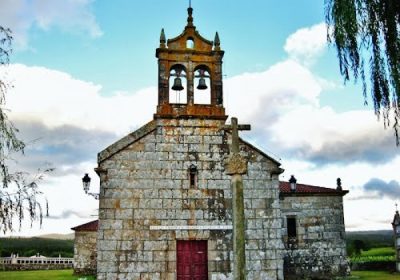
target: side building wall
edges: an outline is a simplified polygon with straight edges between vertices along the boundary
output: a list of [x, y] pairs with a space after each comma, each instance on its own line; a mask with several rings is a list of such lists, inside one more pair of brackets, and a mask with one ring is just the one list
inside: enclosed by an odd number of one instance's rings
[[[230, 176], [225, 174], [223, 163], [229, 149], [230, 135], [220, 129], [225, 121], [217, 120], [177, 120], [159, 119], [157, 123], [157, 127], [141, 138], [99, 163], [99, 172], [101, 179], [101, 190], [99, 215], [97, 279], [176, 279], [177, 263], [177, 240], [206, 240], [208, 249], [208, 279], [232, 279], [232, 230], [228, 228], [232, 223], [232, 199], [230, 183]], [[279, 186], [276, 163], [243, 143], [241, 147], [242, 152], [249, 160], [248, 174], [244, 176], [245, 215], [247, 219], [246, 228], [246, 253], [248, 278], [254, 280], [283, 279], [282, 242], [280, 236], [282, 226], [279, 205]], [[189, 169], [191, 165], [197, 166], [195, 185], [190, 186]]]
[[[282, 196], [281, 205], [283, 223], [283, 241], [286, 249], [285, 252], [284, 263], [285, 279], [332, 279], [336, 276], [342, 275], [343, 276], [349, 274], [349, 265], [346, 258], [346, 252], [345, 231], [343, 207], [343, 199], [341, 195], [332, 196], [310, 195], [300, 196], [296, 195]], [[296, 226], [295, 232], [296, 237], [290, 236], [288, 228], [288, 219], [294, 219]]]
[[96, 272], [96, 255], [97, 231], [75, 231], [74, 252], [74, 275], [94, 275]]

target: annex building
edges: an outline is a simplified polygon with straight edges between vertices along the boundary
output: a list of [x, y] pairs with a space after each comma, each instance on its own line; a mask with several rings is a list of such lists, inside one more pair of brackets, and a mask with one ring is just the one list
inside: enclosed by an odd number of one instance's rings
[[[98, 279], [201, 280], [234, 279], [233, 208], [236, 202], [233, 198], [232, 178], [236, 176], [227, 171], [226, 160], [232, 153], [232, 132], [226, 128], [227, 117], [223, 103], [223, 82], [222, 63], [224, 52], [221, 48], [218, 32], [212, 42], [200, 36], [193, 23], [192, 10], [189, 6], [187, 23], [182, 34], [167, 41], [163, 29], [156, 55], [158, 62], [158, 103], [153, 119], [139, 129], [122, 138], [99, 153], [96, 171], [100, 178], [99, 220], [73, 228], [76, 232], [75, 251], [75, 273], [95, 273]], [[245, 163], [245, 170], [240, 174], [243, 184], [245, 269], [246, 280], [284, 279], [330, 279], [334, 276], [347, 274], [349, 267], [346, 259], [345, 232], [342, 197], [348, 192], [341, 189], [340, 180], [336, 189], [297, 184], [294, 177], [288, 182], [279, 182], [279, 176], [283, 171], [280, 162], [244, 140], [240, 138], [238, 153]], [[198, 95], [207, 95], [208, 99], [199, 103]]]

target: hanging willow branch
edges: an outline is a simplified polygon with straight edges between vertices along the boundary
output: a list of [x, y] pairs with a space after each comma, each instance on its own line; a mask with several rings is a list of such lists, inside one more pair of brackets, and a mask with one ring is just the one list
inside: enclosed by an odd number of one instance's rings
[[[400, 0], [325, 0], [325, 7], [326, 21], [328, 25], [328, 41], [336, 48], [339, 61], [340, 71], [346, 82], [353, 79], [357, 81], [360, 77], [363, 85], [363, 92], [366, 103], [368, 90], [372, 99], [376, 115], [383, 118], [385, 128], [391, 125], [394, 129], [397, 147], [399, 146], [400, 120]], [[368, 73], [369, 79], [365, 78]]]
[[[41, 170], [34, 176], [24, 172], [14, 172], [9, 170], [9, 164], [12, 160], [12, 153], [24, 153], [25, 143], [17, 137], [18, 129], [9, 120], [6, 113], [5, 102], [6, 92], [10, 85], [0, 78], [0, 231], [6, 233], [14, 230], [14, 219], [19, 222], [20, 229], [26, 213], [31, 223], [37, 220], [42, 224], [43, 212], [41, 204], [38, 200], [43, 197], [39, 189], [37, 183], [43, 179], [43, 175], [54, 170], [51, 168]], [[11, 30], [0, 26], [0, 67], [6, 67], [9, 62], [9, 57], [12, 51], [11, 44], [13, 40]], [[46, 202], [46, 213], [48, 216], [48, 207]]]

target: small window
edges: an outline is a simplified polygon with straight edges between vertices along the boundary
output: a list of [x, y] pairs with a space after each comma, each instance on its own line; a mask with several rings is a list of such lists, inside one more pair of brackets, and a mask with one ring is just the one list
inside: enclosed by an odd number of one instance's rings
[[196, 187], [197, 183], [196, 185], [197, 179], [197, 172], [198, 174], [197, 168], [196, 166], [192, 164], [189, 168], [189, 181], [190, 187]]
[[293, 250], [298, 248], [297, 232], [296, 225], [296, 217], [292, 217], [294, 216], [290, 217], [287, 217], [287, 248]]
[[192, 38], [188, 38], [186, 42], [186, 48], [193, 49], [194, 47], [194, 40]]
[[296, 224], [296, 218], [294, 217], [287, 217], [287, 226], [288, 238], [295, 238], [297, 237]]

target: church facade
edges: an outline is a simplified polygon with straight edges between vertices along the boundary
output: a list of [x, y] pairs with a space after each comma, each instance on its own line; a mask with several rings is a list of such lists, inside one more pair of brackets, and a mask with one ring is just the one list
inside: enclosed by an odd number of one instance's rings
[[[196, 280], [215, 279], [233, 279], [234, 251], [233, 240], [231, 175], [227, 174], [225, 162], [231, 151], [232, 133], [225, 129], [227, 117], [223, 103], [222, 60], [224, 53], [221, 49], [218, 32], [213, 42], [203, 38], [193, 25], [192, 8], [189, 7], [187, 24], [182, 34], [167, 41], [163, 30], [160, 37], [160, 45], [156, 52], [158, 60], [158, 104], [153, 119], [142, 127], [113, 144], [98, 154], [98, 165], [96, 171], [100, 178], [99, 219], [96, 231], [97, 279], [192, 279]], [[295, 184], [288, 188], [289, 183], [279, 182], [279, 176], [283, 171], [278, 161], [240, 138], [239, 153], [247, 163], [247, 171], [243, 176], [244, 214], [245, 272], [247, 279], [301, 279], [300, 275], [322, 279], [346, 273], [348, 269], [346, 258], [342, 198], [348, 191]], [[201, 104], [196, 103], [196, 97], [201, 91], [206, 92], [209, 99]], [[81, 267], [86, 262], [80, 259]], [[87, 263], [95, 267], [92, 261]]]

